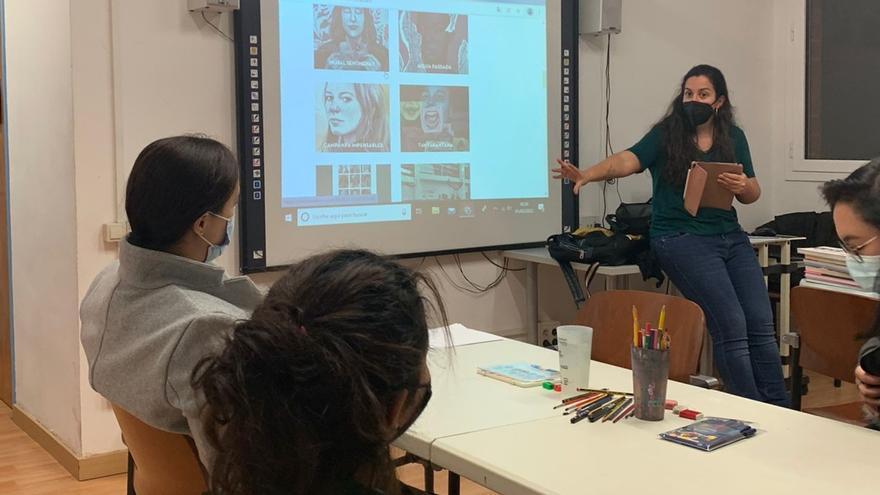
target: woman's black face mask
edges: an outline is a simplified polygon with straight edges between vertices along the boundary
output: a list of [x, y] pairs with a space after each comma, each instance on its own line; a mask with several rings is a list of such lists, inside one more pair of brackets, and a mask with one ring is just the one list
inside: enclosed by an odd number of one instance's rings
[[683, 102], [683, 110], [685, 122], [691, 130], [695, 129], [696, 127], [705, 123], [710, 119], [715, 112], [715, 109], [710, 104], [694, 101]]

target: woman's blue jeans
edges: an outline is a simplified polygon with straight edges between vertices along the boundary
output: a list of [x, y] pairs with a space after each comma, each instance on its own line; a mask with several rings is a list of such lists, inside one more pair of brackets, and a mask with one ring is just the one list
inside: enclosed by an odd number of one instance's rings
[[[790, 407], [790, 399], [786, 391], [769, 298], [762, 271], [746, 234], [741, 231], [728, 234], [705, 236], [686, 234], [675, 234], [652, 239], [651, 245], [663, 270], [684, 296], [698, 304], [705, 313], [708, 329], [713, 342], [715, 363], [728, 392], [744, 397], [786, 407]], [[674, 315], [670, 315], [670, 324], [674, 324]]]

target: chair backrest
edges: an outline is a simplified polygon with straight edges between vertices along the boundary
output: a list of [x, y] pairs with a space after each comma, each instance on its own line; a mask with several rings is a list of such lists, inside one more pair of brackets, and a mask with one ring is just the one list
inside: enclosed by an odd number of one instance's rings
[[148, 425], [121, 408], [113, 404], [113, 409], [121, 429], [124, 440], [134, 461], [134, 473], [128, 473], [134, 476], [134, 487], [137, 495], [201, 495], [208, 491], [206, 479], [193, 442], [189, 437], [160, 430]]
[[801, 367], [841, 380], [854, 383], [853, 371], [858, 361], [858, 353], [862, 343], [858, 336], [870, 327], [878, 311], [878, 302], [864, 297], [807, 287], [797, 287], [792, 290], [791, 301], [791, 313], [793, 326], [800, 336], [800, 363]]
[[642, 325], [648, 320], [653, 326], [657, 325], [661, 309], [665, 304], [667, 312], [666, 326], [671, 339], [669, 378], [676, 381], [688, 383], [689, 376], [697, 372], [704, 334], [705, 324], [704, 314], [698, 305], [686, 299], [659, 293], [636, 291], [608, 291], [594, 294], [577, 314], [576, 323], [593, 328], [592, 359], [609, 364], [631, 369], [631, 349], [633, 336], [632, 306], [636, 305]]

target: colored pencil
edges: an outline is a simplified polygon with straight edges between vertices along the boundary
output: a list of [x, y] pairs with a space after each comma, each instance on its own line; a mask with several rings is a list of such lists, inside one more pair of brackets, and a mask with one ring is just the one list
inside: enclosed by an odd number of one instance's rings
[[639, 344], [639, 327], [638, 314], [637, 309], [635, 305], [632, 306], [633, 322], [633, 346], [638, 348]]
[[666, 307], [664, 304], [661, 309], [659, 320], [658, 329], [661, 330], [665, 330], [666, 311]]
[[622, 397], [620, 402], [618, 402], [616, 406], [610, 411], [608, 413], [602, 420], [603, 423], [613, 418], [616, 414], [620, 412], [625, 405], [627, 404], [630, 399], [626, 397]]
[[628, 418], [634, 411], [636, 405], [632, 404], [626, 408], [621, 415], [620, 415], [612, 422], [615, 423], [619, 421], [619, 420]]
[[599, 393], [605, 393], [615, 395], [621, 395], [632, 396], [634, 393], [627, 392], [613, 391], [605, 389], [589, 389], [579, 388], [576, 390], [581, 391]]

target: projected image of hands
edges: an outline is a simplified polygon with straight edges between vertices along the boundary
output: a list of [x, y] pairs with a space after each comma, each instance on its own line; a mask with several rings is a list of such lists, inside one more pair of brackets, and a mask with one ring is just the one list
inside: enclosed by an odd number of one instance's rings
[[400, 71], [405, 72], [468, 74], [468, 16], [459, 14], [431, 13], [404, 11], [399, 14], [400, 48]]
[[328, 82], [317, 87], [316, 110], [316, 149], [320, 152], [388, 152], [390, 148], [390, 138], [389, 115], [390, 111], [387, 85], [376, 84]]
[[313, 36], [315, 53], [314, 64], [315, 69], [373, 71], [387, 72], [389, 68], [388, 27], [388, 10], [346, 6], [335, 6], [323, 4], [313, 4], [314, 26]]
[[469, 91], [468, 87], [446, 86], [408, 86], [404, 85], [400, 87], [401, 137], [401, 149], [406, 152], [423, 152], [468, 151], [470, 147], [469, 138]]

